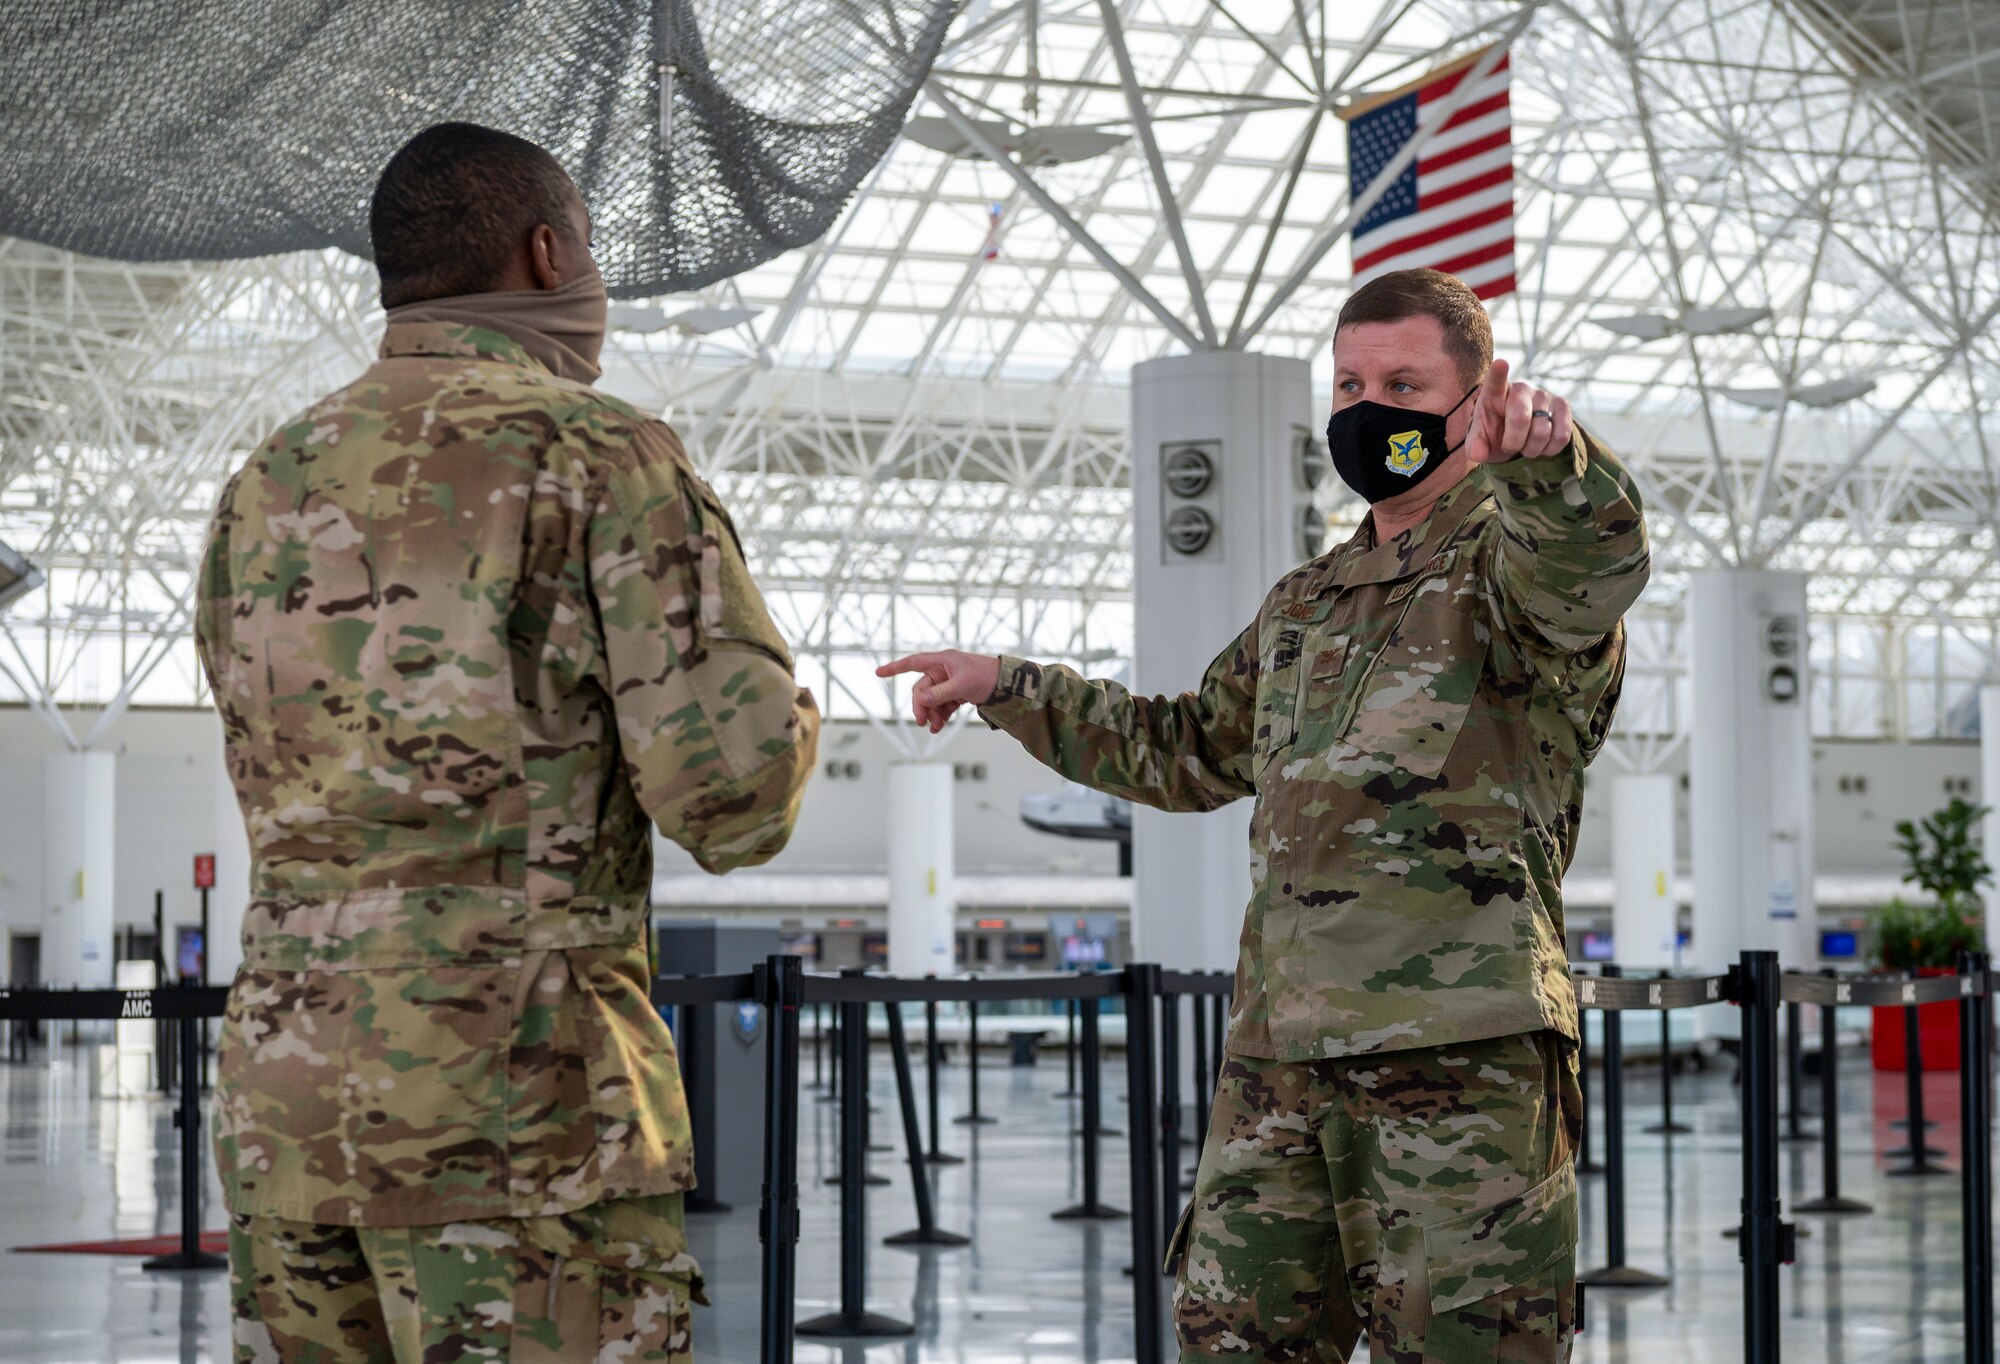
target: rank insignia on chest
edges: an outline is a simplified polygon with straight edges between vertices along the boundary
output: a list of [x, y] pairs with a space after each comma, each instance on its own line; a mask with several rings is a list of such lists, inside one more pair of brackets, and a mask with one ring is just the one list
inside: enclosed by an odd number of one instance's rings
[[1388, 469], [1399, 474], [1409, 475], [1423, 467], [1428, 457], [1422, 443], [1422, 432], [1411, 431], [1388, 436], [1389, 453], [1385, 462]]

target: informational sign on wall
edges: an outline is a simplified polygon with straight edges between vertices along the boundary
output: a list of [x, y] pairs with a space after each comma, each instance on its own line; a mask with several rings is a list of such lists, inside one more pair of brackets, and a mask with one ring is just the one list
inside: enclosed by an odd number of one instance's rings
[[214, 853], [194, 854], [194, 871], [193, 880], [194, 888], [198, 890], [215, 888], [216, 880], [216, 857]]

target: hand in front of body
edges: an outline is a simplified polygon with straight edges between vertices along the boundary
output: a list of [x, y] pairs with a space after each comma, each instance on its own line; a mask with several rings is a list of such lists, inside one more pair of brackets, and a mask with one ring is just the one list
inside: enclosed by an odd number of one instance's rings
[[885, 678], [907, 673], [920, 674], [913, 693], [913, 718], [936, 734], [963, 704], [981, 705], [990, 700], [998, 686], [1000, 662], [996, 655], [977, 655], [954, 649], [910, 655], [877, 668], [877, 676]]
[[1520, 457], [1537, 458], [1559, 454], [1569, 448], [1573, 430], [1569, 403], [1527, 383], [1508, 383], [1509, 366], [1505, 360], [1495, 360], [1478, 390], [1465, 444], [1467, 454], [1474, 463], [1491, 464], [1506, 462]]

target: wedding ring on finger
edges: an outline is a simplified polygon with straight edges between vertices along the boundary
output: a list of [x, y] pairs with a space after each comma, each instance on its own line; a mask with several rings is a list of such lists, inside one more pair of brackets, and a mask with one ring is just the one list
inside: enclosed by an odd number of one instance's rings
[[1553, 422], [1553, 414], [1551, 411], [1542, 409], [1534, 409], [1531, 413], [1531, 420], [1536, 419], [1544, 419]]

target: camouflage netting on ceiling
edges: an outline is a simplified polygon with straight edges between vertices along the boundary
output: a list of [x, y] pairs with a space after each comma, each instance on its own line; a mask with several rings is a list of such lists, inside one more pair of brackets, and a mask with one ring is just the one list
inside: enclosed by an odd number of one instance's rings
[[[593, 212], [599, 258], [614, 296], [629, 297], [695, 289], [819, 237], [890, 144], [939, 49], [956, 0], [456, 0], [9, 0], [0, 7], [0, 232], [90, 254], [130, 260], [238, 258], [333, 245], [366, 256], [366, 200], [381, 166], [408, 135], [433, 122], [460, 118], [504, 128], [547, 145], [578, 180]], [[672, 59], [669, 152], [661, 155], [661, 65]]]

